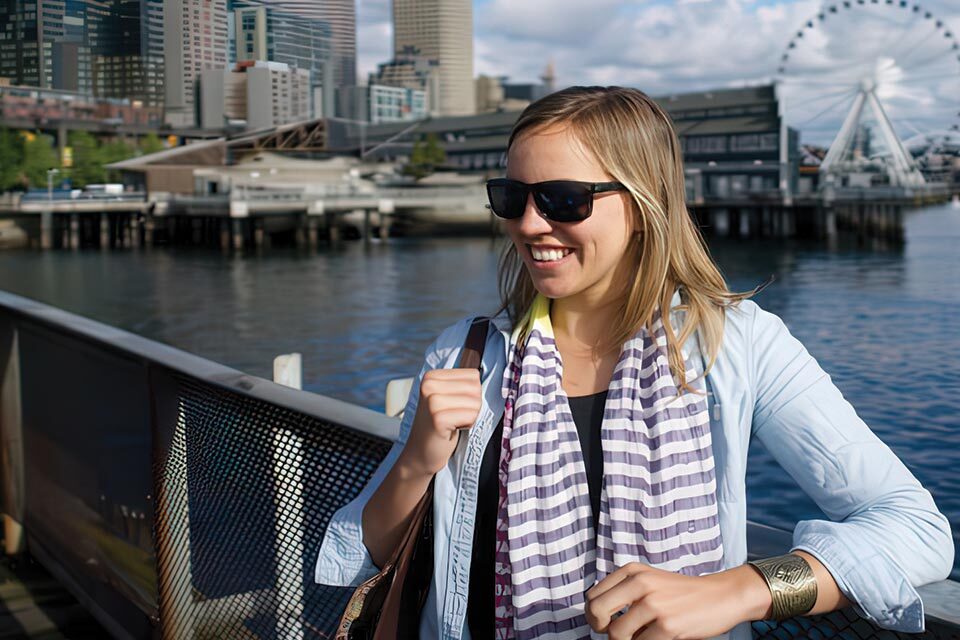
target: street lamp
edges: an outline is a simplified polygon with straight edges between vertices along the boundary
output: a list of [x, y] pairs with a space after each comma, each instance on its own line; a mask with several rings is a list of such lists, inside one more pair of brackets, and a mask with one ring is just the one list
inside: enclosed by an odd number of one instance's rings
[[48, 195], [48, 202], [52, 202], [53, 176], [59, 173], [59, 170], [55, 168], [49, 168], [47, 171]]

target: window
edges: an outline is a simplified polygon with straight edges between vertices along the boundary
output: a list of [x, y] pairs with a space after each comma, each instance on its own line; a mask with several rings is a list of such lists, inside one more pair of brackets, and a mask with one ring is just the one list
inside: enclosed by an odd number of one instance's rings
[[727, 141], [726, 136], [689, 136], [685, 138], [686, 144], [684, 145], [686, 153], [693, 154], [720, 153], [726, 152], [727, 148]]

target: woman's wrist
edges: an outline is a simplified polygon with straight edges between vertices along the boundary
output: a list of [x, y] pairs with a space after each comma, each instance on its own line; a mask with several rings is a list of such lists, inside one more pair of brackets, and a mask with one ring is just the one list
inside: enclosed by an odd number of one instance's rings
[[405, 447], [401, 452], [392, 470], [395, 474], [397, 478], [403, 481], [414, 481], [427, 482], [436, 474], [418, 461], [408, 453]]
[[768, 619], [771, 611], [772, 603], [772, 595], [764, 579], [756, 569], [749, 565], [744, 565], [712, 575], [722, 583], [723, 592], [736, 600], [733, 604], [738, 622], [747, 622]]

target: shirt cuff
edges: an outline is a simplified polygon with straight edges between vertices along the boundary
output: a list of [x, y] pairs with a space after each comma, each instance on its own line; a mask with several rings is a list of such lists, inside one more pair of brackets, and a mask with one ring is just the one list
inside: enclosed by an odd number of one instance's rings
[[794, 532], [792, 550], [806, 551], [818, 559], [830, 573], [840, 589], [854, 605], [859, 614], [882, 628], [909, 633], [919, 633], [925, 630], [925, 618], [922, 600], [902, 569], [883, 549], [867, 544], [857, 544], [854, 549], [845, 542], [844, 524], [821, 520], [799, 521]]
[[358, 586], [378, 573], [380, 569], [375, 566], [362, 538], [361, 518], [362, 510], [354, 509], [349, 505], [341, 511], [335, 514], [329, 523], [319, 552], [315, 572], [316, 583], [332, 586], [349, 587]]

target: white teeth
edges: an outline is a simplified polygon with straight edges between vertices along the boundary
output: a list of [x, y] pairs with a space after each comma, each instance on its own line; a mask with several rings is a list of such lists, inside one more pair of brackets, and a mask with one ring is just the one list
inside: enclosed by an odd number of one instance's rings
[[571, 252], [573, 249], [556, 249], [540, 250], [531, 247], [531, 252], [535, 260], [540, 261], [554, 261], [559, 260]]

